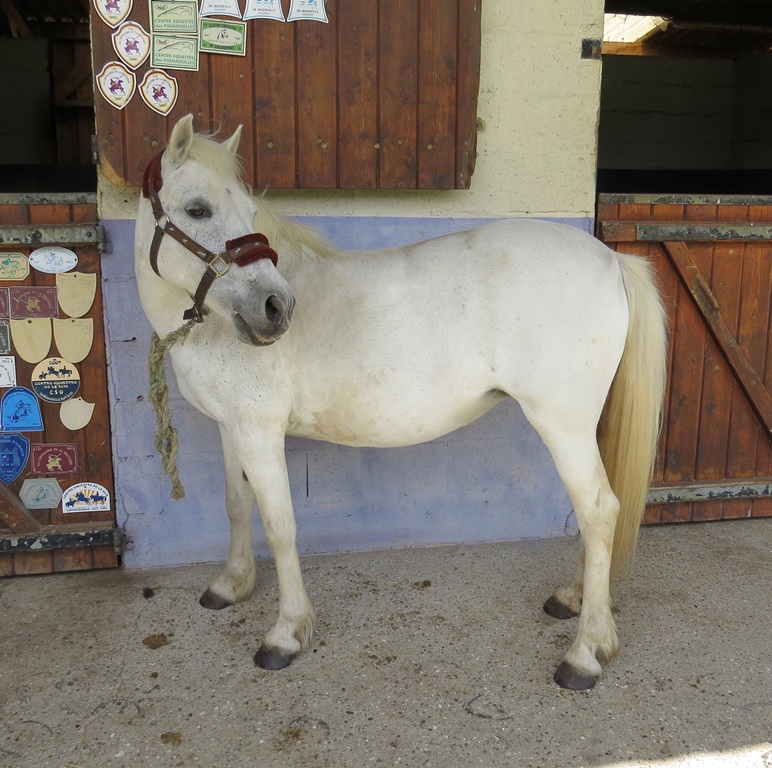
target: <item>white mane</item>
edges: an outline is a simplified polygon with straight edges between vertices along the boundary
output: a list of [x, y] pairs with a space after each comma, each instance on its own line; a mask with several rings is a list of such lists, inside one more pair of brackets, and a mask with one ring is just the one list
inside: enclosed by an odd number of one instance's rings
[[265, 234], [274, 248], [284, 250], [291, 249], [299, 253], [306, 249], [324, 257], [332, 257], [338, 252], [325, 236], [313, 228], [290, 220], [270, 210], [263, 201], [265, 191], [257, 196], [242, 180], [243, 168], [239, 158], [233, 155], [221, 144], [213, 139], [214, 133], [196, 133], [189, 155], [217, 174], [226, 177], [235, 176], [255, 199], [258, 208], [254, 221], [255, 230]]

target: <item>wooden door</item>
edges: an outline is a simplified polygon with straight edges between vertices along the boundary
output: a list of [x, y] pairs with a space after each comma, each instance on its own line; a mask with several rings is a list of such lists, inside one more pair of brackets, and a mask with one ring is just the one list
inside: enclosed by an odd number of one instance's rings
[[[13, 456], [17, 443], [6, 449], [9, 462], [18, 460], [22, 469], [15, 479], [0, 482], [0, 575], [4, 576], [114, 567], [119, 563], [121, 539], [115, 516], [100, 264], [101, 228], [97, 225], [95, 194], [66, 195], [0, 195], [0, 344], [0, 364], [15, 369], [15, 386], [22, 387], [39, 401], [42, 430], [29, 430], [34, 419], [22, 423], [18, 437], [31, 443], [28, 457]], [[77, 258], [77, 264], [67, 271], [95, 277], [97, 293], [82, 319], [93, 325], [93, 342], [84, 360], [73, 363], [65, 360], [62, 366], [79, 374], [78, 390], [73, 396], [95, 405], [89, 423], [80, 428], [64, 426], [60, 412], [62, 404], [35, 387], [37, 363], [24, 361], [10, 332], [11, 316], [17, 315], [12, 298], [26, 295], [23, 289], [45, 289], [42, 295], [53, 297], [53, 307], [47, 314], [64, 320], [69, 316], [61, 309], [57, 275], [30, 267], [26, 277], [18, 279], [30, 254], [47, 246], [66, 246]], [[74, 488], [69, 506], [61, 499], [54, 505], [45, 498], [57, 486], [64, 492]], [[64, 355], [52, 331], [52, 343], [44, 359], [63, 360]], [[12, 391], [13, 385], [6, 377], [1, 384], [0, 397]], [[2, 262], [17, 263], [19, 270], [3, 271]], [[13, 427], [4, 419], [1, 432], [8, 434]], [[47, 481], [42, 491], [38, 491], [40, 479]], [[72, 501], [80, 491], [83, 502]], [[0, 465], [7, 458], [0, 454]]]
[[614, 249], [650, 257], [659, 275], [671, 326], [669, 376], [659, 454], [645, 519], [647, 523], [696, 521], [772, 516], [772, 197], [701, 197], [640, 195], [601, 195], [598, 208], [598, 236]]

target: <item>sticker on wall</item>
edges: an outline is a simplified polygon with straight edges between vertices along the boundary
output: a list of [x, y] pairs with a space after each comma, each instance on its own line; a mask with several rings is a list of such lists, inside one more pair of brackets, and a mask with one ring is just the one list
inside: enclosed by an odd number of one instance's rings
[[128, 16], [132, 8], [133, 0], [94, 0], [94, 6], [97, 13], [108, 26], [115, 28], [124, 21]]
[[0, 280], [17, 281], [24, 280], [29, 273], [29, 262], [26, 256], [22, 253], [0, 253]]
[[36, 474], [68, 474], [78, 471], [77, 443], [48, 443], [46, 444], [34, 444], [31, 448], [31, 459], [32, 471]]
[[52, 338], [52, 331], [51, 318], [44, 318], [10, 319], [10, 325], [11, 335], [14, 347], [19, 357], [28, 363], [35, 364], [41, 361], [49, 354]]
[[291, 22], [301, 20], [313, 20], [328, 23], [324, 0], [291, 0], [290, 8], [287, 20]]
[[78, 257], [75, 252], [67, 248], [60, 246], [45, 246], [37, 249], [30, 254], [29, 262], [33, 268], [40, 272], [51, 274], [66, 272], [75, 268], [78, 263]]
[[24, 387], [17, 386], [7, 391], [0, 401], [0, 431], [7, 432], [39, 432], [43, 431], [42, 417], [39, 403], [33, 392]]
[[0, 434], [0, 479], [6, 483], [11, 483], [18, 477], [26, 464], [29, 453], [30, 440], [18, 434]]
[[150, 0], [150, 25], [152, 33], [170, 33], [192, 35], [198, 35], [198, 8], [196, 0], [174, 0], [170, 2], [163, 2], [159, 0]]
[[119, 110], [123, 109], [133, 96], [136, 88], [136, 78], [133, 72], [126, 68], [121, 62], [107, 62], [96, 77], [96, 81], [98, 89], [107, 102]]
[[199, 14], [202, 16], [220, 15], [231, 16], [241, 18], [241, 14], [239, 8], [238, 0], [202, 0]]
[[152, 46], [150, 63], [152, 68], [161, 69], [170, 69], [194, 71], [199, 71], [199, 58], [198, 39], [193, 37], [178, 35], [171, 35], [153, 34], [152, 39]]
[[11, 351], [10, 338], [10, 329], [8, 320], [0, 320], [0, 355], [6, 355]]
[[177, 80], [162, 70], [149, 70], [145, 75], [139, 87], [140, 94], [144, 102], [152, 109], [162, 115], [168, 114], [175, 105], [178, 94]]
[[0, 317], [4, 318], [8, 318], [10, 315], [10, 310], [9, 287], [0, 287]]
[[27, 509], [55, 509], [59, 504], [62, 497], [62, 491], [56, 478], [26, 478], [23, 483], [19, 493], [21, 499]]
[[15, 357], [11, 356], [0, 356], [0, 388], [4, 388], [15, 387], [17, 383]]
[[72, 363], [79, 363], [87, 357], [93, 344], [94, 330], [93, 318], [63, 318], [53, 320], [53, 334], [57, 349], [60, 355]]
[[150, 53], [151, 39], [149, 33], [138, 23], [134, 21], [125, 21], [112, 35], [113, 46], [120, 60], [130, 68], [135, 70], [144, 63]]
[[35, 394], [43, 401], [53, 403], [61, 403], [73, 397], [80, 387], [80, 375], [75, 365], [60, 357], [50, 357], [38, 364], [32, 372], [31, 383]]
[[246, 54], [246, 22], [224, 21], [219, 20], [201, 20], [200, 47], [201, 52], [243, 56]]
[[244, 13], [243, 18], [246, 20], [261, 18], [272, 19], [284, 22], [285, 20], [282, 7], [281, 0], [247, 0], [247, 4]]
[[71, 272], [56, 275], [56, 281], [59, 305], [64, 312], [71, 317], [80, 317], [89, 311], [93, 303], [96, 293], [96, 273]]
[[110, 511], [110, 494], [104, 486], [89, 482], [83, 482], [72, 486], [65, 490], [62, 497], [62, 504], [63, 512], [69, 513], [80, 512]]
[[60, 406], [60, 419], [63, 425], [72, 431], [77, 431], [87, 426], [91, 420], [95, 407], [95, 403], [90, 403], [86, 401], [81, 397], [77, 397], [66, 401]]
[[57, 289], [49, 286], [13, 286], [8, 288], [10, 299], [10, 317], [19, 319], [30, 318], [58, 317], [57, 300]]

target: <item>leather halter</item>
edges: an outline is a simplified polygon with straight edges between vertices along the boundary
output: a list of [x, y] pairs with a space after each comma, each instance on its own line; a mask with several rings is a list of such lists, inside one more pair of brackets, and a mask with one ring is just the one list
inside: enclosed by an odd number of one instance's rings
[[158, 255], [162, 239], [166, 233], [207, 264], [207, 267], [196, 290], [192, 306], [184, 312], [183, 319], [197, 323], [204, 322], [204, 302], [208, 291], [215, 279], [225, 275], [234, 261], [238, 266], [244, 266], [257, 260], [267, 258], [276, 266], [278, 262], [278, 256], [275, 250], [270, 247], [267, 237], [260, 233], [251, 233], [226, 242], [224, 251], [212, 252], [188, 236], [174, 225], [164, 211], [158, 195], [163, 183], [161, 168], [162, 151], [151, 160], [143, 175], [143, 196], [150, 200], [156, 225], [149, 256], [151, 266], [156, 274], [161, 277], [158, 267]]

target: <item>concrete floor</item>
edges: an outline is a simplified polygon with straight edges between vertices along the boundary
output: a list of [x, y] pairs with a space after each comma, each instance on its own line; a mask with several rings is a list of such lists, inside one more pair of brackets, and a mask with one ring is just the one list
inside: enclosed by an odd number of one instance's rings
[[559, 689], [550, 678], [576, 628], [576, 619], [561, 623], [541, 612], [542, 601], [573, 572], [576, 550], [572, 539], [306, 557], [302, 567], [320, 621], [313, 647], [281, 673], [254, 668], [252, 657], [276, 610], [277, 596], [272, 563], [260, 561], [257, 594], [247, 603], [216, 613], [199, 608], [197, 598], [217, 569], [210, 565], [142, 571], [109, 571], [12, 579], [0, 582], [0, 766], [11, 768], [76, 768], [206, 766], [210, 768], [386, 765], [460, 767], [670, 766], [768, 768], [772, 765], [772, 556], [772, 521], [759, 520], [643, 529], [635, 579], [615, 590], [622, 651], [592, 691], [577, 694]]

